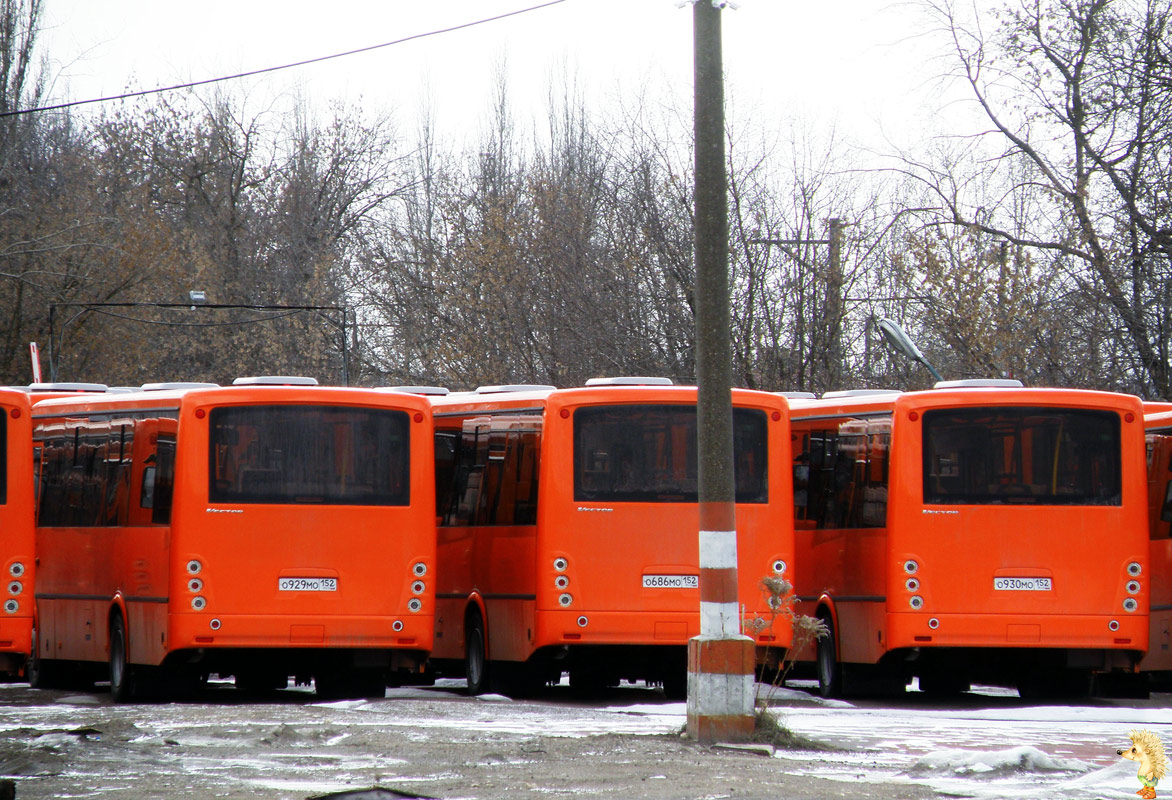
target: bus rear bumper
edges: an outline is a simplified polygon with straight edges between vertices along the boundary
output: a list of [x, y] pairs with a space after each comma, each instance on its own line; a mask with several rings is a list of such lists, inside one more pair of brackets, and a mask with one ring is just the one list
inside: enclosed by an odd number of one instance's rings
[[397, 616], [299, 616], [182, 614], [172, 616], [169, 649], [208, 648], [317, 649], [404, 649], [430, 651], [433, 643], [434, 617], [428, 613]]
[[[690, 639], [700, 635], [700, 616], [698, 612], [673, 612], [557, 611], [538, 611], [536, 618], [536, 647], [560, 645], [686, 645]], [[792, 640], [792, 630], [780, 618], [771, 627], [758, 632], [754, 638], [760, 646], [787, 648]]]
[[1033, 648], [1088, 650], [1147, 651], [1149, 638], [1149, 620], [1147, 615], [1121, 613], [1113, 616], [1099, 615], [1019, 615], [941, 614], [904, 612], [888, 614], [887, 649], [946, 647]]

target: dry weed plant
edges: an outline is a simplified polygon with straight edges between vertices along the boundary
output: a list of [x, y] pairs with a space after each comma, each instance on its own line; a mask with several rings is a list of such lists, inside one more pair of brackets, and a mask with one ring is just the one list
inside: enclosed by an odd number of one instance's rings
[[[754, 741], [782, 747], [810, 747], [811, 743], [802, 740], [786, 727], [778, 717], [770, 711], [770, 703], [778, 688], [783, 685], [799, 654], [818, 639], [829, 634], [824, 621], [796, 612], [797, 598], [792, 585], [785, 577], [775, 575], [763, 578], [759, 584], [766, 597], [769, 610], [767, 617], [757, 613], [742, 618], [742, 632], [757, 639], [762, 633], [773, 631], [776, 638], [782, 638], [776, 630], [779, 625], [792, 631], [792, 642], [790, 647], [779, 652], [767, 647], [761, 674], [756, 685]], [[768, 680], [762, 680], [768, 673]]]

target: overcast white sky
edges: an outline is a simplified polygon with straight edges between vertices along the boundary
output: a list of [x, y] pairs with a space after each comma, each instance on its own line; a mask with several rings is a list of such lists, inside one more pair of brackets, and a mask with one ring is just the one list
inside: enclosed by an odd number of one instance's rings
[[[680, 97], [691, 98], [692, 11], [673, 0], [567, 0], [560, 4], [496, 22], [246, 81], [254, 92], [298, 87], [315, 102], [340, 97], [399, 109], [399, 115], [416, 113], [426, 84], [442, 133], [469, 129], [487, 113], [494, 66], [505, 59], [515, 110], [541, 109], [551, 73], [565, 66], [576, 75], [593, 102], [604, 103], [617, 92], [634, 93], [640, 86], [673, 87]], [[206, 0], [46, 0], [46, 28], [41, 39], [57, 77], [55, 99], [83, 99], [268, 67], [387, 42], [540, 4], [541, 0]], [[723, 11], [724, 55], [729, 103], [771, 119], [797, 118], [848, 129], [863, 137], [876, 136], [876, 123], [895, 129], [937, 110], [921, 99], [938, 68], [925, 62], [925, 51], [915, 36], [914, 9], [904, 3], [881, 0], [738, 0], [740, 9]]]

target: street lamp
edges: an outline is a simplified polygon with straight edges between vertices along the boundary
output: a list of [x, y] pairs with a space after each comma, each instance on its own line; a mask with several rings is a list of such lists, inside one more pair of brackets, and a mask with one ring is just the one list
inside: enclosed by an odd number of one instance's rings
[[900, 325], [891, 319], [875, 317], [874, 321], [888, 343], [901, 354], [924, 365], [937, 381], [943, 381], [942, 376], [926, 358], [918, 347]]

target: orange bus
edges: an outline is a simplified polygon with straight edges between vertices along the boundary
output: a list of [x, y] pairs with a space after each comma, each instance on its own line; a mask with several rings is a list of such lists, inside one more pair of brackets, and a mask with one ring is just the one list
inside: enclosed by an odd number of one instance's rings
[[1153, 686], [1166, 690], [1172, 683], [1172, 539], [1169, 534], [1172, 521], [1172, 411], [1163, 410], [1146, 415], [1149, 505], [1148, 509], [1149, 553], [1151, 576], [1150, 601], [1151, 625], [1148, 651], [1139, 668], [1150, 677]]
[[[587, 690], [639, 680], [662, 684], [667, 695], [680, 698], [686, 694], [687, 642], [700, 633], [699, 550], [696, 443], [696, 388], [670, 385], [669, 379], [596, 379], [583, 388], [483, 387], [476, 391], [431, 398], [435, 420], [438, 535], [437, 608], [434, 662], [441, 672], [466, 675], [470, 692], [521, 692], [559, 679], [566, 671], [574, 689]], [[786, 575], [792, 562], [789, 477], [768, 466], [788, 460], [789, 439], [784, 400], [768, 393], [733, 390], [740, 599], [750, 632], [762, 648], [787, 649], [793, 636], [789, 624], [776, 624], [760, 582], [767, 576]]]
[[974, 681], [1016, 686], [1024, 696], [1085, 694], [1096, 675], [1102, 684], [1135, 688], [1136, 665], [1147, 647], [1150, 576], [1143, 481], [1142, 405], [1136, 397], [1094, 391], [1022, 388], [1017, 381], [953, 381], [923, 392], [830, 393], [817, 400], [792, 400], [797, 591], [803, 611], [821, 618], [832, 632], [804, 657], [815, 661], [822, 695], [901, 690], [913, 676], [925, 692], [947, 694], [966, 690]]
[[35, 405], [31, 452], [37, 481], [36, 553], [39, 560], [30, 680], [35, 687], [95, 678], [107, 667], [116, 702], [159, 691], [184, 691], [211, 673], [235, 677], [238, 687], [284, 688], [290, 675], [328, 697], [382, 695], [388, 682], [414, 677], [423, 669], [434, 631], [435, 532], [431, 416], [427, 402], [419, 397], [310, 385], [312, 379], [240, 379], [232, 387], [156, 390], [44, 400]]
[[29, 456], [32, 438], [31, 404], [28, 392], [17, 389], [0, 388], [0, 411], [3, 415], [3, 423], [0, 427], [0, 442], [3, 446], [4, 458], [0, 465], [0, 568], [6, 584], [3, 594], [3, 612], [0, 616], [0, 672], [11, 678], [19, 677], [30, 649], [33, 614], [32, 589], [35, 572], [33, 471]]

